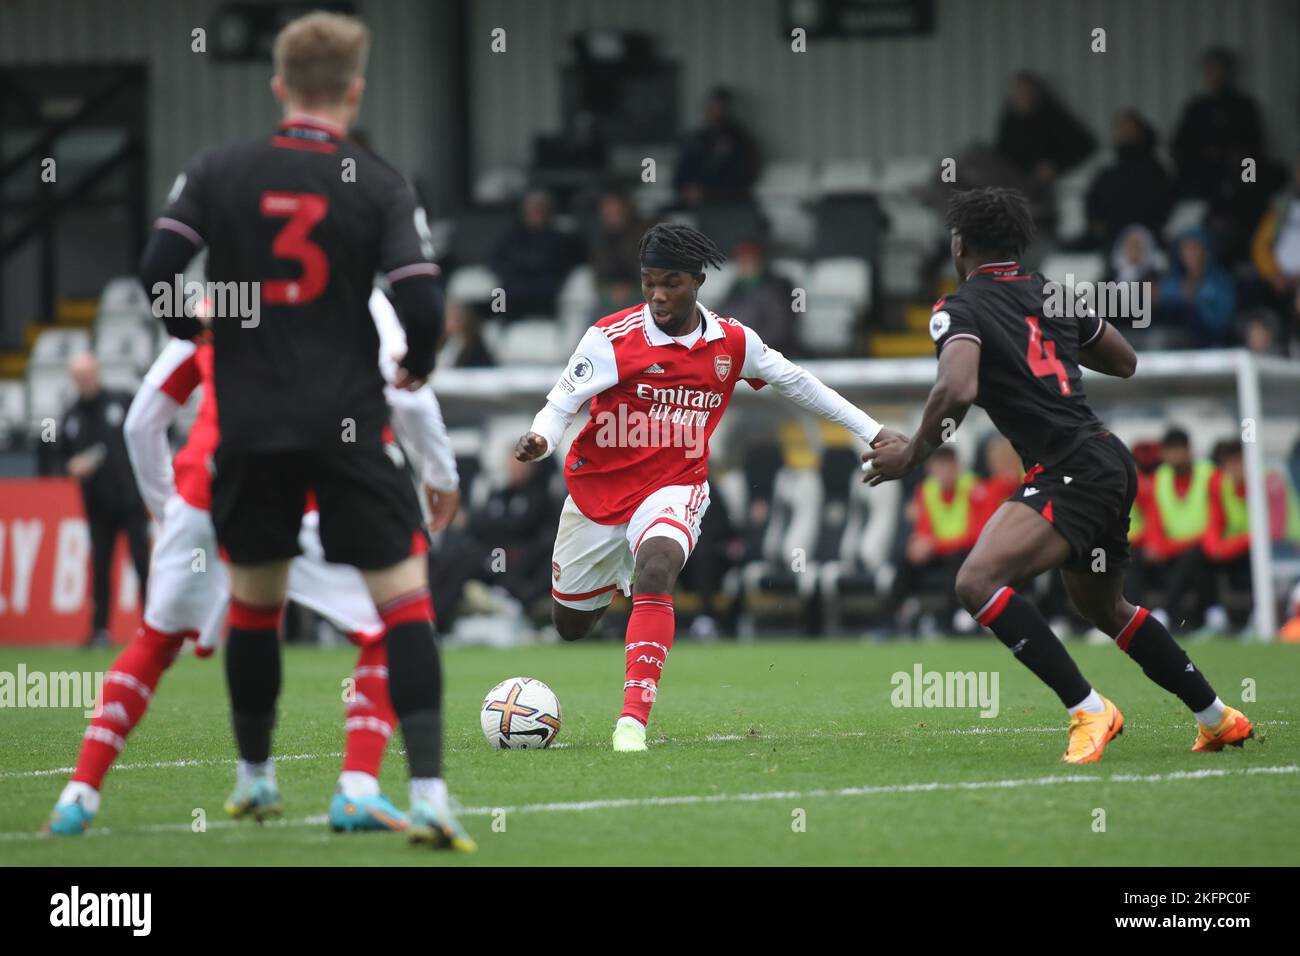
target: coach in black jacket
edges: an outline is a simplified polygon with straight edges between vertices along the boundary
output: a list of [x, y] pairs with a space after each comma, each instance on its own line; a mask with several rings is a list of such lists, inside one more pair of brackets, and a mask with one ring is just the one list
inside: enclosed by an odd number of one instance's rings
[[101, 386], [98, 363], [94, 356], [85, 352], [70, 359], [68, 369], [79, 396], [65, 414], [56, 441], [68, 475], [80, 481], [92, 548], [93, 568], [93, 625], [89, 643], [107, 643], [112, 557], [118, 533], [125, 530], [140, 583], [141, 597], [145, 592], [149, 555], [148, 518], [134, 479], [123, 436], [123, 425], [132, 397], [124, 392], [106, 390]]

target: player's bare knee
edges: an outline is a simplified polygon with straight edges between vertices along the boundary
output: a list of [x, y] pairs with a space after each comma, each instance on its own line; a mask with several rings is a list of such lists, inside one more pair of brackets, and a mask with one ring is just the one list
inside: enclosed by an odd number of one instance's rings
[[590, 634], [595, 624], [599, 620], [601, 613], [584, 612], [553, 601], [552, 608], [552, 621], [561, 638], [567, 642], [571, 642], [581, 640]]
[[684, 562], [684, 557], [680, 545], [669, 539], [661, 538], [648, 540], [638, 552], [634, 576], [634, 593], [670, 593]]
[[966, 610], [973, 614], [983, 606], [1000, 585], [986, 569], [967, 561], [960, 568], [957, 574], [954, 587], [959, 601]]

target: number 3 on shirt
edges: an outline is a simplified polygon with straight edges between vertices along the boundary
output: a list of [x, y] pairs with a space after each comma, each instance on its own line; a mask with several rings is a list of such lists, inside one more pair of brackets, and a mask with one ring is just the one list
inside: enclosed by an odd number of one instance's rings
[[1056, 376], [1062, 396], [1072, 395], [1068, 374], [1064, 366], [1056, 356], [1055, 342], [1043, 337], [1037, 316], [1025, 316], [1029, 329], [1029, 338], [1026, 358], [1030, 368], [1035, 377]]
[[265, 218], [288, 218], [287, 222], [276, 235], [272, 245], [272, 254], [279, 259], [291, 260], [301, 265], [301, 276], [295, 280], [269, 279], [262, 282], [262, 296], [265, 303], [299, 305], [311, 302], [322, 294], [329, 280], [329, 260], [323, 249], [307, 237], [314, 227], [328, 212], [328, 199], [320, 194], [281, 192], [263, 192], [260, 202], [260, 211]]

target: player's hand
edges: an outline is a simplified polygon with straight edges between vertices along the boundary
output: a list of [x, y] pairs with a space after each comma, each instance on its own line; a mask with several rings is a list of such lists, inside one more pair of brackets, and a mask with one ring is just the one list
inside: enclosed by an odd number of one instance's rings
[[900, 433], [885, 429], [880, 432], [869, 450], [862, 455], [862, 460], [868, 467], [864, 467], [864, 481], [872, 486], [904, 477], [912, 468], [910, 442]]
[[455, 489], [449, 490], [439, 490], [428, 484], [424, 484], [422, 488], [427, 506], [429, 516], [427, 525], [430, 532], [436, 534], [446, 529], [451, 523], [458, 512], [460, 497], [459, 491]]
[[531, 431], [520, 437], [515, 447], [515, 456], [518, 461], [529, 462], [536, 460], [547, 453], [547, 439], [535, 432]]
[[392, 385], [398, 389], [415, 392], [427, 382], [427, 376], [421, 377], [414, 376], [404, 368], [399, 367], [396, 374]]
[[67, 471], [70, 477], [79, 480], [87, 479], [97, 470], [99, 462], [91, 452], [84, 452], [73, 456], [67, 461]]

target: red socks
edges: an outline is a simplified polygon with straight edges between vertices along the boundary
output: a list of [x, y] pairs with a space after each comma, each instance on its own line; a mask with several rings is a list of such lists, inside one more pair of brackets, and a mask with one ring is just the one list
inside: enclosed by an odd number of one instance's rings
[[126, 738], [142, 718], [163, 673], [176, 657], [186, 636], [193, 636], [192, 631], [166, 635], [143, 623], [136, 636], [118, 656], [105, 676], [99, 715], [93, 718], [86, 732], [72, 780], [85, 783], [98, 790], [107, 772], [125, 745]]
[[633, 610], [628, 623], [626, 641], [626, 678], [623, 710], [621, 716], [631, 716], [643, 724], [648, 724], [649, 715], [656, 696], [658, 684], [674, 637], [675, 619], [672, 596], [668, 594], [646, 593], [633, 596]]
[[346, 711], [346, 739], [343, 772], [361, 772], [377, 778], [386, 746], [396, 724], [396, 718], [389, 695], [387, 649], [385, 641], [380, 641], [362, 645], [354, 672], [353, 700], [348, 704]]

